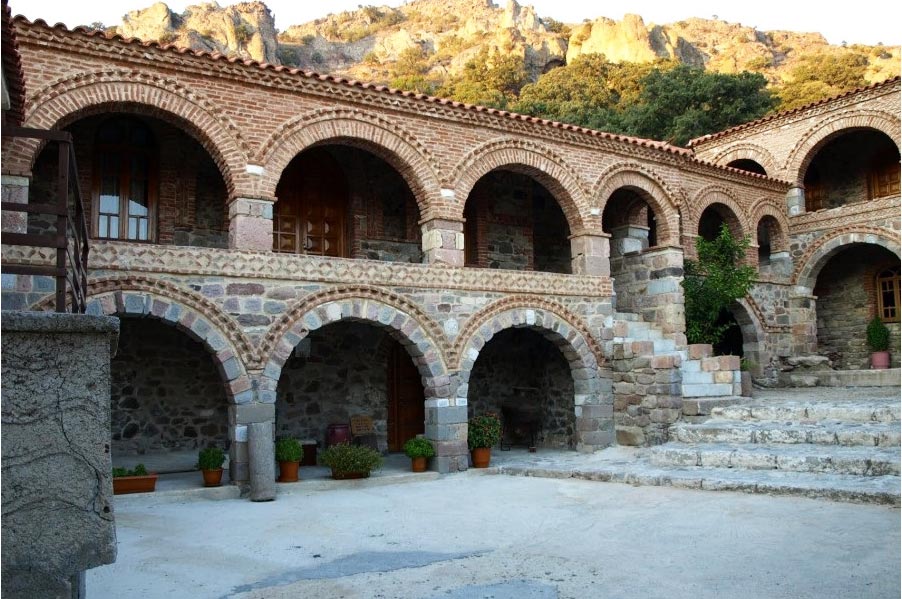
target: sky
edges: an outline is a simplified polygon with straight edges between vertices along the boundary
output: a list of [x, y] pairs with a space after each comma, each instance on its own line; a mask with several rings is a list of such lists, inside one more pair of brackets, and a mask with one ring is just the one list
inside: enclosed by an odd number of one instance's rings
[[[631, 0], [625, 10], [623, 2], [600, 2], [596, 0], [522, 0], [521, 4], [534, 6], [539, 17], [550, 17], [570, 24], [603, 16], [620, 20], [625, 12], [641, 15], [646, 23], [665, 24], [691, 17], [714, 18], [756, 28], [760, 30], [785, 30], [801, 32], [820, 32], [833, 44], [848, 43], [902, 45], [902, 3], [890, 0], [872, 0], [861, 4], [848, 0], [827, 1], [793, 0]], [[102, 1], [98, 0], [9, 0], [13, 14], [23, 14], [30, 19], [42, 18], [52, 24], [63, 21], [68, 27], [100, 21], [109, 26], [118, 24], [125, 11], [148, 7], [153, 0]], [[355, 9], [362, 4], [399, 6], [403, 0], [328, 0], [321, 2], [306, 0], [264, 0], [274, 15], [276, 26], [280, 30], [336, 12]], [[200, 3], [196, 1], [173, 0], [167, 3], [173, 11], [182, 12], [187, 5]], [[495, 5], [503, 5], [506, 0], [495, 0]], [[220, 0], [221, 5], [233, 4], [227, 0]]]

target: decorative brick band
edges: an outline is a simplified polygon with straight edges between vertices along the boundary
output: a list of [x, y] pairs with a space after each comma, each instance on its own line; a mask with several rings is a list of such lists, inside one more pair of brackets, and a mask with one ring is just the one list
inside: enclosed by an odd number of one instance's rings
[[827, 231], [854, 225], [867, 226], [872, 223], [894, 219], [898, 219], [900, 214], [900, 196], [895, 197], [877, 198], [872, 200], [845, 205], [832, 209], [806, 213], [791, 217], [791, 233], [795, 235], [800, 233], [824, 230]]
[[726, 166], [731, 162], [738, 160], [752, 160], [759, 164], [765, 171], [769, 177], [778, 177], [778, 164], [770, 152], [765, 148], [759, 145], [745, 142], [732, 145], [722, 150], [710, 161], [721, 166]]
[[818, 239], [807, 248], [804, 255], [796, 262], [796, 266], [791, 279], [794, 285], [800, 285], [813, 289], [819, 272], [828, 259], [844, 246], [857, 243], [878, 245], [892, 252], [898, 257], [902, 257], [902, 247], [900, 247], [899, 234], [889, 230], [876, 227], [870, 227], [852, 226], [828, 234]]
[[728, 217], [725, 219], [733, 234], [738, 237], [744, 237], [750, 229], [746, 212], [740, 205], [732, 190], [720, 185], [709, 185], [699, 190], [690, 202], [685, 203], [681, 208], [686, 211], [683, 220], [683, 234], [693, 239], [698, 235], [698, 229], [701, 217], [706, 209], [715, 204], [721, 204], [730, 210], [732, 219]]

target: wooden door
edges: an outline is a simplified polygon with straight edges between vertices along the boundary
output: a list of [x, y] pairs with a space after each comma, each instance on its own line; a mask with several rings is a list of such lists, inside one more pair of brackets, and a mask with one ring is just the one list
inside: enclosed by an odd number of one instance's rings
[[402, 451], [403, 445], [407, 440], [425, 432], [425, 397], [420, 375], [407, 351], [398, 344], [394, 344], [389, 356], [388, 371], [388, 392], [389, 396], [388, 423], [388, 447], [391, 452]]

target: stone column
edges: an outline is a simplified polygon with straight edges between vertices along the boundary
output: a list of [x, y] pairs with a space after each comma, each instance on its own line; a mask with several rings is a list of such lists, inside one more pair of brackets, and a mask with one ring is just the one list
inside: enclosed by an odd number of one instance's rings
[[248, 426], [253, 423], [267, 423], [271, 425], [275, 423], [275, 405], [271, 403], [250, 402], [242, 404], [233, 405], [229, 406], [229, 417], [230, 439], [231, 440], [229, 470], [230, 480], [235, 483], [244, 483], [250, 480], [249, 466], [250, 460], [249, 449]]
[[253, 422], [248, 425], [248, 441], [250, 488], [250, 500], [256, 502], [274, 500], [276, 496], [274, 450], [274, 422]]
[[462, 222], [436, 218], [421, 223], [422, 239], [422, 247], [426, 264], [444, 264], [449, 266], [460, 267], [464, 266], [464, 239]]
[[786, 195], [787, 212], [789, 216], [795, 216], [805, 213], [805, 195], [803, 186], [796, 185], [789, 189]]
[[233, 198], [229, 204], [229, 248], [235, 249], [272, 252], [273, 242], [273, 199]]
[[790, 320], [792, 329], [792, 354], [797, 355], [810, 355], [817, 353], [817, 330], [816, 301], [817, 297], [813, 295], [813, 290], [804, 286], [796, 286], [790, 296], [789, 302], [790, 310]]
[[585, 233], [571, 236], [572, 273], [577, 274], [597, 276], [610, 276], [610, 235], [605, 233], [597, 234]]
[[639, 252], [649, 247], [648, 239], [650, 228], [637, 225], [625, 225], [611, 229], [610, 243], [611, 247], [610, 252], [612, 256], [622, 255], [633, 252]]

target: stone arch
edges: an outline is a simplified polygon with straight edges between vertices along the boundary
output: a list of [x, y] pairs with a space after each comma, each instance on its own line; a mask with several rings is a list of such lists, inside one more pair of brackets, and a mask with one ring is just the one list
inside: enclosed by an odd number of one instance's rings
[[883, 247], [902, 259], [902, 248], [899, 241], [898, 235], [888, 230], [875, 227], [857, 227], [853, 226], [834, 231], [818, 239], [808, 247], [803, 255], [798, 261], [791, 280], [794, 285], [806, 287], [809, 291], [813, 290], [818, 276], [824, 265], [835, 255], [852, 244], [869, 244]]
[[773, 251], [789, 251], [788, 235], [789, 229], [789, 223], [784, 210], [775, 204], [765, 201], [759, 204], [752, 213], [749, 221], [750, 233], [753, 228], [755, 232], [754, 243], [758, 245], [757, 232], [757, 227], [763, 217], [769, 216], [775, 219], [779, 229], [776, 235], [772, 235], [771, 246]]
[[447, 216], [453, 220], [462, 220], [466, 202], [473, 188], [480, 179], [491, 171], [502, 168], [526, 175], [541, 183], [559, 204], [567, 221], [571, 235], [578, 235], [591, 225], [589, 221], [595, 219], [600, 229], [600, 217], [584, 217], [588, 212], [588, 194], [578, 174], [563, 159], [550, 149], [532, 142], [505, 138], [484, 143], [467, 154], [454, 168], [445, 183], [454, 190], [455, 198]]
[[430, 150], [413, 135], [401, 127], [379, 116], [348, 109], [319, 109], [292, 119], [279, 126], [262, 145], [255, 158], [256, 162], [264, 167], [260, 193], [267, 197], [273, 197], [283, 171], [294, 158], [305, 149], [332, 141], [347, 144], [372, 153], [381, 158], [395, 168], [408, 185], [416, 198], [421, 220], [429, 218], [435, 210], [431, 202], [439, 195], [438, 170], [436, 161]]
[[729, 310], [739, 325], [743, 340], [743, 357], [755, 366], [759, 371], [764, 364], [766, 336], [763, 317], [760, 309], [751, 297], [746, 297], [735, 302], [730, 306]]
[[[83, 117], [104, 112], [112, 108], [157, 117], [188, 131], [210, 155], [223, 176], [229, 194], [233, 195], [245, 176], [248, 148], [238, 128], [211, 102], [199, 94], [172, 80], [128, 70], [110, 70], [81, 74], [54, 82], [31, 96], [28, 102], [29, 109], [23, 126], [44, 129], [60, 129]], [[13, 160], [18, 160], [20, 168], [29, 171], [41, 148], [41, 144], [36, 140], [17, 140], [12, 150]]]
[[656, 215], [661, 215], [658, 224], [658, 245], [679, 245], [679, 224], [680, 220], [677, 196], [670, 188], [668, 184], [639, 163], [616, 164], [601, 174], [592, 192], [591, 196], [602, 214], [611, 195], [618, 189], [626, 187], [641, 190], [643, 197]]
[[281, 371], [297, 344], [312, 331], [341, 320], [352, 320], [371, 324], [384, 329], [405, 348], [423, 378], [426, 398], [449, 397], [450, 389], [441, 328], [414, 304], [401, 296], [375, 287], [362, 285], [357, 286], [329, 288], [301, 299], [269, 328], [261, 344], [260, 351], [265, 360], [265, 365], [260, 381], [260, 402], [275, 403], [276, 390]]
[[789, 154], [783, 167], [788, 179], [800, 185], [804, 182], [806, 170], [820, 149], [837, 136], [856, 129], [870, 129], [884, 133], [893, 141], [898, 149], [902, 144], [902, 122], [898, 116], [880, 111], [850, 109], [820, 120], [803, 134]]
[[697, 192], [691, 201], [684, 204], [687, 213], [683, 221], [684, 233], [689, 239], [693, 239], [697, 236], [701, 218], [706, 209], [716, 204], [726, 207], [732, 213], [733, 221], [726, 219], [733, 235], [738, 238], [742, 238], [747, 234], [749, 227], [745, 211], [740, 205], [734, 194], [727, 188], [717, 185], [710, 185]]
[[726, 166], [730, 163], [737, 160], [751, 160], [759, 164], [765, 171], [768, 177], [775, 177], [778, 172], [778, 164], [770, 151], [763, 147], [752, 143], [739, 143], [725, 148], [715, 155], [711, 161], [715, 164], [722, 166]]
[[[247, 360], [253, 353], [250, 345], [234, 321], [203, 296], [180, 288], [170, 282], [146, 277], [126, 277], [97, 278], [89, 281], [86, 293], [88, 314], [155, 318], [186, 333], [190, 338], [202, 344], [210, 353], [225, 385], [227, 395], [233, 404], [241, 404], [253, 401], [254, 395], [246, 367]], [[53, 308], [53, 296], [41, 300], [31, 309], [45, 311]]]

